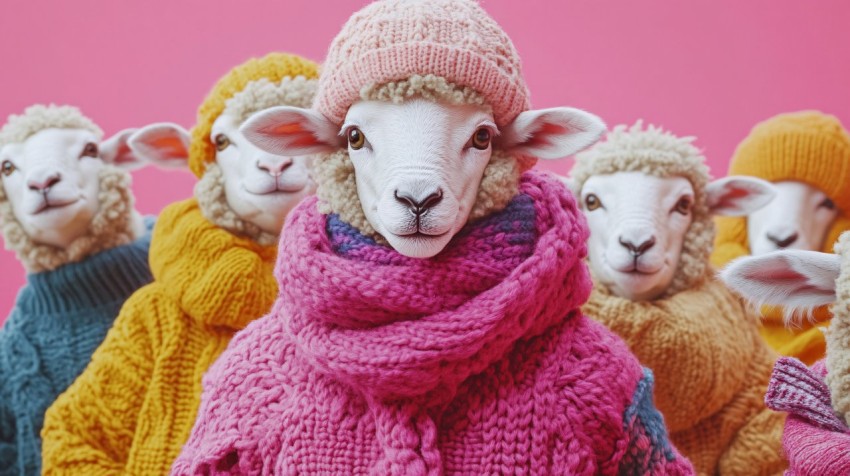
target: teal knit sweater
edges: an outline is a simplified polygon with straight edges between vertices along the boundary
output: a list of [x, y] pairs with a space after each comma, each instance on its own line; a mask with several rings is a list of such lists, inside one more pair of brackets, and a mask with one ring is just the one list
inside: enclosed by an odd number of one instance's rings
[[148, 264], [148, 252], [154, 218], [145, 218], [146, 234], [132, 243], [101, 252], [77, 263], [70, 263], [51, 271], [28, 275], [26, 284], [20, 291], [11, 314], [0, 332], [0, 475], [39, 475], [41, 464], [41, 443], [40, 434], [45, 411], [86, 367], [92, 354], [101, 343], [124, 302], [134, 291], [152, 280]]

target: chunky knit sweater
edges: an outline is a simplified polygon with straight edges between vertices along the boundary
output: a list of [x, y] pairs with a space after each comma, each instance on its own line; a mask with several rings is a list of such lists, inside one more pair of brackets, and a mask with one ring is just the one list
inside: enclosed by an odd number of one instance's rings
[[588, 316], [603, 323], [623, 338], [642, 363], [654, 372], [657, 383], [656, 401], [670, 429], [672, 442], [692, 461], [699, 474], [743, 475], [781, 474], [785, 464], [781, 452], [781, 439], [784, 416], [765, 408], [763, 401], [775, 356], [760, 338], [755, 317], [744, 321], [741, 316], [751, 316], [745, 305], [720, 282], [709, 279], [700, 285], [667, 298], [646, 302], [634, 302], [613, 295], [597, 286], [583, 310]]
[[537, 174], [525, 174], [517, 197], [503, 210], [464, 228], [441, 254], [429, 260], [404, 257], [332, 215], [319, 214], [315, 197], [301, 203], [284, 230], [276, 273], [282, 292], [271, 314], [246, 327], [205, 377], [203, 403], [192, 435], [171, 474], [348, 474], [415, 475], [460, 474], [691, 474], [692, 468], [669, 443], [663, 421], [652, 402], [652, 380], [618, 338], [577, 311], [591, 287], [585, 263], [587, 229], [572, 199], [561, 184]]
[[78, 262], [66, 264], [53, 270], [28, 275], [26, 285], [21, 289], [11, 314], [0, 332], [0, 475], [24, 475], [39, 474], [41, 465], [41, 440], [39, 436], [45, 411], [59, 394], [63, 392], [85, 368], [98, 345], [102, 342], [125, 300], [138, 288], [150, 282], [151, 274], [148, 265], [148, 251], [154, 219], [146, 219], [146, 232], [134, 242], [103, 251]]
[[86, 370], [47, 412], [42, 434], [44, 474], [121, 474], [160, 475], [166, 473], [189, 434], [200, 398], [202, 375], [227, 345], [233, 335], [253, 319], [268, 312], [277, 293], [277, 284], [272, 275], [275, 247], [262, 248], [251, 240], [235, 236], [213, 225], [202, 217], [195, 198], [168, 206], [161, 214], [152, 239], [150, 259], [154, 282], [136, 292], [128, 301]]

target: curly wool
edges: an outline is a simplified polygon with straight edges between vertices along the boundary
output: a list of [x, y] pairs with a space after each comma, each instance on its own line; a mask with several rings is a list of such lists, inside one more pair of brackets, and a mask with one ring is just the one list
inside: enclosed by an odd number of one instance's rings
[[705, 188], [711, 179], [703, 154], [692, 144], [694, 137], [677, 137], [659, 127], [649, 125], [645, 130], [641, 120], [631, 126], [619, 125], [610, 132], [604, 142], [600, 142], [590, 149], [577, 155], [575, 165], [571, 172], [571, 182], [575, 195], [580, 196], [583, 185], [590, 176], [622, 172], [638, 172], [659, 177], [682, 176], [690, 181], [695, 191], [694, 218], [685, 236], [678, 268], [670, 285], [662, 297], [666, 297], [701, 284], [710, 271], [709, 262], [715, 231], [714, 224], [709, 210]]
[[197, 199], [202, 215], [212, 223], [235, 234], [247, 237], [262, 246], [271, 246], [277, 243], [278, 235], [265, 232], [256, 225], [240, 218], [236, 212], [230, 207], [226, 196], [224, 176], [222, 169], [217, 163], [211, 163], [206, 165], [206, 170], [204, 174], [194, 187], [194, 195]]
[[318, 83], [317, 79], [304, 77], [300, 75], [295, 77], [284, 77], [280, 82], [274, 83], [267, 78], [262, 78], [247, 84], [245, 88], [226, 101], [226, 105], [222, 114], [227, 114], [234, 118], [236, 122], [240, 124], [254, 113], [271, 107], [284, 105], [302, 108], [311, 107]]
[[68, 263], [78, 262], [89, 256], [105, 250], [132, 242], [135, 238], [134, 221], [134, 198], [130, 189], [132, 180], [129, 173], [110, 165], [104, 165], [99, 174], [99, 188], [98, 199], [100, 207], [92, 220], [87, 233], [73, 241], [66, 249], [38, 243], [31, 239], [15, 216], [4, 190], [0, 186], [0, 220], [6, 249], [15, 252], [18, 258], [30, 273], [49, 271]]
[[832, 308], [833, 318], [826, 334], [827, 353], [826, 358], [827, 375], [826, 380], [830, 390], [833, 407], [850, 427], [850, 347], [848, 343], [850, 339], [850, 231], [843, 233], [834, 247], [835, 253], [841, 257], [841, 271], [836, 283], [836, 301]]
[[[319, 211], [326, 214], [335, 213], [344, 221], [355, 227], [364, 234], [386, 243], [365, 217], [357, 192], [354, 167], [347, 150], [343, 149], [317, 158], [314, 162], [313, 174], [318, 187], [316, 193], [319, 199]], [[497, 149], [495, 145], [490, 161], [485, 169], [468, 221], [472, 221], [502, 210], [518, 192], [519, 178], [523, 171], [530, 167], [527, 162], [530, 158], [518, 157]], [[386, 101], [398, 104], [416, 96], [434, 101], [441, 100], [453, 104], [474, 104], [490, 109], [480, 94], [467, 87], [461, 88], [440, 77], [432, 75], [421, 76], [415, 75], [404, 81], [393, 82], [382, 85], [369, 85], [361, 89], [361, 99]]]
[[83, 115], [78, 108], [71, 106], [58, 106], [54, 104], [46, 105], [37, 104], [29, 107], [20, 115], [10, 115], [5, 125], [0, 130], [0, 147], [12, 143], [22, 143], [30, 137], [43, 129], [54, 128], [83, 129], [90, 131], [96, 135], [98, 139], [102, 139], [104, 133], [92, 120]]

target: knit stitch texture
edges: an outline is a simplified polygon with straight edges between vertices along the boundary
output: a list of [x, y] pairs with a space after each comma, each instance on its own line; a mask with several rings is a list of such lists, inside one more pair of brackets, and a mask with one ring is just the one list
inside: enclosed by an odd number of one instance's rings
[[558, 181], [536, 173], [526, 173], [514, 200], [502, 211], [466, 226], [440, 255], [427, 260], [404, 257], [334, 216], [319, 213], [316, 198], [307, 199], [294, 211], [281, 238], [281, 255], [275, 272], [282, 292], [271, 313], [241, 331], [204, 379], [204, 398], [192, 435], [171, 474], [430, 474], [692, 474], [692, 469], [668, 441], [662, 418], [652, 403], [652, 381], [618, 338], [577, 312], [591, 286], [585, 263], [587, 228], [572, 198]]
[[823, 360], [810, 369], [796, 359], [785, 357], [777, 361], [765, 400], [766, 404], [773, 409], [790, 413], [786, 422], [783, 443], [790, 465], [786, 476], [844, 476], [850, 473], [850, 429], [843, 420], [836, 415], [832, 407], [829, 390], [824, 382], [827, 372]]
[[113, 327], [83, 373], [46, 413], [42, 434], [44, 474], [119, 474], [160, 475], [166, 473], [189, 434], [200, 398], [202, 375], [227, 345], [233, 335], [250, 321], [268, 312], [277, 293], [277, 284], [272, 273], [276, 247], [262, 247], [251, 240], [233, 235], [207, 221], [202, 215], [194, 198], [168, 206], [161, 214], [152, 237], [150, 260], [154, 281], [133, 294], [123, 307]]
[[392, 82], [405, 80], [415, 75], [436, 75], [458, 86], [470, 88], [483, 96], [487, 104], [492, 106], [495, 122], [501, 127], [513, 121], [519, 113], [529, 108], [529, 93], [522, 75], [521, 60], [511, 40], [498, 24], [473, 0], [384, 0], [371, 3], [350, 17], [330, 46], [320, 77], [315, 106], [321, 114], [341, 125], [350, 105], [360, 97], [361, 90]]
[[670, 297], [647, 302], [634, 302], [614, 295], [596, 286], [583, 310], [589, 316], [603, 323], [624, 339], [641, 363], [652, 369], [657, 379], [656, 402], [669, 427], [672, 441], [694, 465], [699, 474], [744, 475], [781, 474], [786, 464], [780, 450], [784, 415], [764, 408], [763, 401], [775, 355], [766, 347], [758, 333], [756, 323], [746, 306], [720, 282], [710, 279], [698, 286]]
[[[841, 233], [850, 229], [850, 135], [836, 117], [816, 111], [801, 111], [793, 113], [780, 114], [756, 125], [736, 150], [729, 167], [729, 175], [751, 175], [773, 182], [795, 180], [820, 188], [835, 204], [841, 212], [824, 240], [823, 252], [832, 252], [832, 248]], [[826, 348], [822, 328], [827, 327], [831, 316], [827, 307], [816, 308], [809, 319], [789, 328], [785, 325], [783, 308], [765, 306], [762, 310], [763, 319], [762, 336], [779, 354], [796, 357], [810, 365], [824, 357]], [[721, 217], [717, 219], [718, 230], [711, 262], [718, 267], [724, 266], [734, 259], [749, 255], [749, 250], [746, 218]]]
[[39, 474], [41, 466], [41, 430], [45, 411], [58, 395], [64, 391], [84, 369], [98, 345], [102, 342], [125, 300], [138, 288], [150, 282], [151, 274], [148, 265], [148, 252], [154, 218], [145, 220], [146, 233], [133, 242], [92, 255], [83, 261], [64, 265], [53, 270], [28, 275], [26, 284], [19, 293], [10, 316], [0, 331], [0, 475], [26, 475]]

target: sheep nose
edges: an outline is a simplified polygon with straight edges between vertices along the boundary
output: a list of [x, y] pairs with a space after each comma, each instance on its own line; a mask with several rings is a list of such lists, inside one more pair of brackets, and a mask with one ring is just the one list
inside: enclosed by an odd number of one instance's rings
[[789, 246], [795, 242], [799, 238], [799, 234], [796, 232], [794, 232], [789, 235], [783, 238], [778, 237], [770, 233], [767, 234], [767, 238], [772, 242], [779, 248], [785, 248]]
[[61, 181], [61, 176], [59, 173], [55, 173], [40, 181], [33, 179], [28, 179], [27, 184], [29, 189], [37, 192], [41, 192], [48, 191], [52, 187]]
[[442, 189], [438, 189], [436, 192], [432, 192], [423, 199], [417, 200], [409, 194], [402, 192], [401, 194], [397, 189], [394, 193], [395, 199], [400, 203], [408, 208], [414, 215], [418, 216], [440, 203], [443, 197]]
[[273, 177], [279, 177], [288, 168], [293, 164], [293, 160], [291, 158], [287, 158], [282, 160], [261, 159], [257, 161], [256, 166], [259, 169], [267, 173]]
[[649, 238], [638, 244], [633, 243], [632, 241], [620, 237], [619, 242], [623, 247], [627, 248], [634, 257], [638, 257], [642, 255], [656, 244], [656, 240], [654, 236]]

